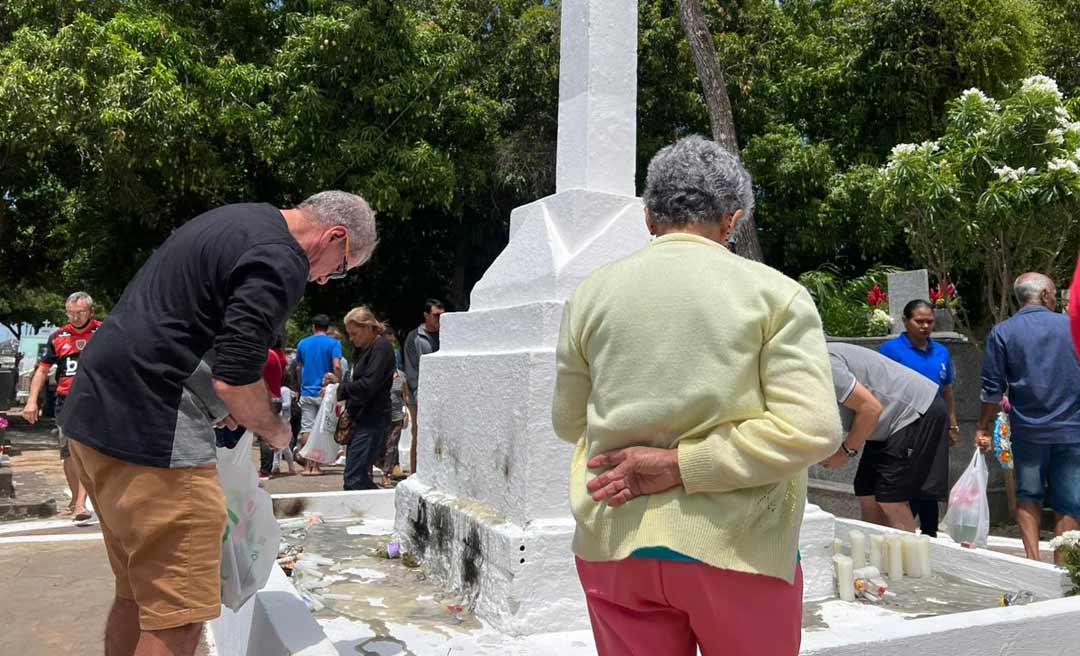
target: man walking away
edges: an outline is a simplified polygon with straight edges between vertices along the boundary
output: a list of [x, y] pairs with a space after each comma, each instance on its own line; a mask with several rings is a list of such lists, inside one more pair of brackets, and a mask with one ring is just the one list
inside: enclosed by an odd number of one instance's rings
[[445, 310], [443, 303], [434, 299], [426, 299], [423, 316], [424, 322], [407, 335], [404, 346], [404, 369], [406, 376], [408, 391], [409, 409], [412, 421], [411, 428], [410, 473], [416, 473], [418, 416], [418, 385], [420, 361], [423, 355], [438, 352], [439, 345], [440, 316]]
[[[323, 313], [314, 317], [312, 323], [313, 334], [298, 343], [296, 358], [297, 366], [301, 381], [300, 403], [301, 413], [301, 423], [300, 444], [305, 445], [313, 427], [321, 402], [320, 395], [326, 374], [331, 373], [340, 381], [342, 373], [342, 354], [340, 341], [327, 334], [330, 323], [329, 317]], [[318, 464], [308, 461], [303, 475], [320, 475], [321, 470]]]
[[115, 577], [115, 598], [105, 629], [105, 654], [190, 656], [197, 649], [203, 623], [220, 615], [220, 569], [227, 504], [216, 474], [215, 425], [245, 426], [277, 448], [285, 448], [291, 438], [289, 427], [273, 412], [262, 371], [272, 339], [298, 303], [308, 280], [324, 284], [368, 260], [376, 242], [374, 215], [362, 197], [333, 190], [312, 196], [295, 209], [281, 210], [267, 204], [233, 204], [206, 212], [178, 228], [141, 268], [83, 355], [60, 420], [99, 518], [106, 549]]
[[[57, 365], [59, 381], [56, 393], [56, 405], [54, 415], [59, 418], [65, 400], [70, 391], [71, 385], [77, 371], [79, 356], [102, 323], [94, 318], [94, 301], [89, 294], [80, 291], [69, 295], [65, 306], [69, 323], [52, 333], [48, 339], [45, 353], [31, 381], [30, 396], [22, 414], [30, 424], [37, 423], [41, 413], [38, 403], [39, 396], [47, 381], [48, 373], [52, 365]], [[92, 515], [86, 508], [87, 491], [79, 480], [76, 460], [71, 459], [68, 439], [58, 422], [60, 445], [60, 456], [72, 498], [66, 513], [71, 515], [74, 521], [84, 521], [90, 519]]]
[[1040, 273], [1024, 273], [1014, 282], [1014, 293], [1021, 307], [1013, 317], [995, 326], [988, 337], [982, 370], [981, 413], [977, 426], [976, 444], [984, 453], [992, 447], [992, 427], [1002, 399], [1007, 394], [1011, 407], [1012, 448], [1018, 501], [1017, 518], [1027, 557], [1039, 561], [1039, 535], [1044, 499], [1056, 515], [1055, 533], [1080, 529], [1080, 367], [1071, 344], [1069, 318], [1056, 312], [1056, 287], [1051, 279]]

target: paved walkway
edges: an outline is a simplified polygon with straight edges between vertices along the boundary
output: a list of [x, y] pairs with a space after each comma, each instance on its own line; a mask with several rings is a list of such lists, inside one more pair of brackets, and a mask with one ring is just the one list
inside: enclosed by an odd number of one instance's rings
[[18, 649], [18, 656], [90, 656], [101, 655], [105, 620], [113, 595], [113, 577], [107, 561], [103, 543], [99, 538], [88, 541], [0, 544], [0, 614], [4, 619], [4, 644]]

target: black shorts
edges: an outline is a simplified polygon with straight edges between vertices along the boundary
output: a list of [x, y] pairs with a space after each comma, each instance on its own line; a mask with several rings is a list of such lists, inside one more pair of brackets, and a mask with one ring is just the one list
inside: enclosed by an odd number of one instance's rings
[[867, 442], [854, 481], [855, 496], [874, 496], [878, 502], [906, 502], [912, 499], [937, 498], [947, 493], [947, 468], [942, 481], [941, 467], [934, 467], [943, 446], [947, 450], [949, 418], [945, 402], [938, 396], [921, 418], [881, 442]]

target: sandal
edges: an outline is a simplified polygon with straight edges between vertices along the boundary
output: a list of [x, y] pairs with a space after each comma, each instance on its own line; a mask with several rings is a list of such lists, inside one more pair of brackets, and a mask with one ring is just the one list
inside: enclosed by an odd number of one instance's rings
[[85, 521], [91, 519], [92, 515], [90, 512], [84, 509], [80, 512], [74, 513], [73, 517], [73, 521], [79, 522], [80, 521]]

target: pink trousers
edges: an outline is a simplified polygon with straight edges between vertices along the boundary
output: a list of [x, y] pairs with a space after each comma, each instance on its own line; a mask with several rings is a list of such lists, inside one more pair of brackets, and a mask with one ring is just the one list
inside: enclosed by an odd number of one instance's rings
[[703, 656], [797, 656], [801, 642], [803, 580], [801, 566], [797, 568], [794, 586], [780, 579], [716, 568], [703, 564], [650, 559], [629, 558], [621, 561], [593, 562], [576, 559], [579, 576], [586, 595], [593, 631], [600, 656], [695, 656], [698, 646]]

